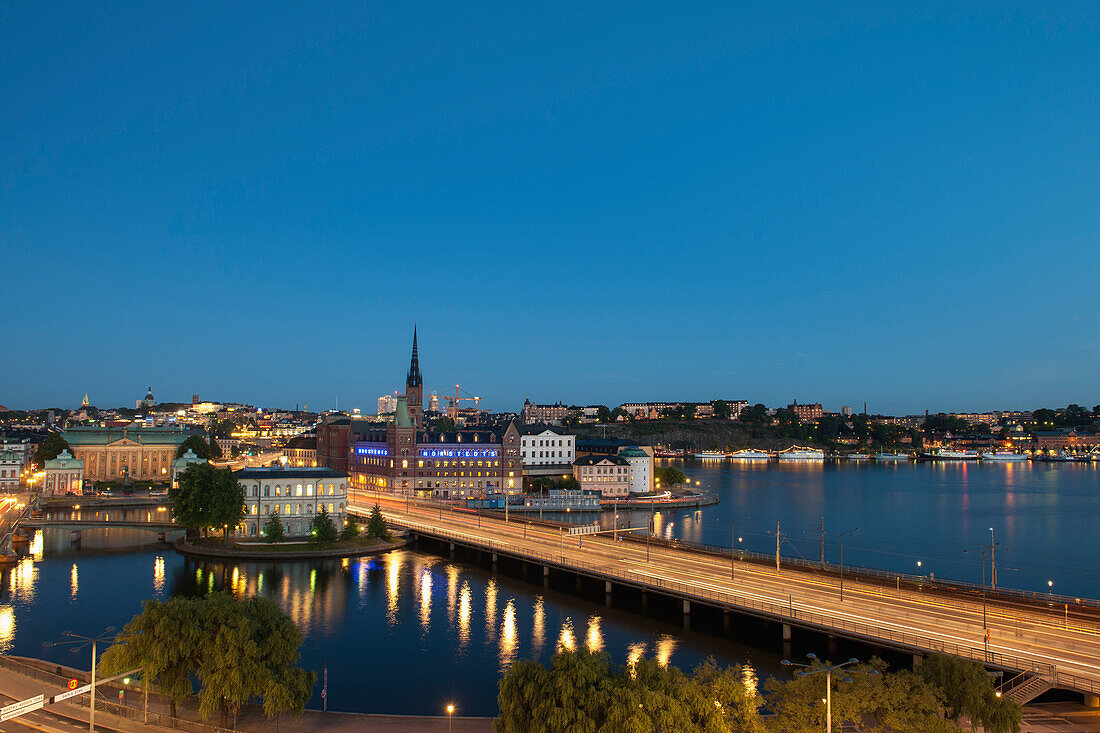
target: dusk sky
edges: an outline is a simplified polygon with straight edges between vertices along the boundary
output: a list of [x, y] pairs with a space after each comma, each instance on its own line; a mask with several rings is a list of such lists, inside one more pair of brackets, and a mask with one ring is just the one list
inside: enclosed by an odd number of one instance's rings
[[580, 403], [727, 398], [784, 406], [793, 399], [900, 414], [944, 410], [1023, 409], [1100, 401], [1100, 6], [1095, 2], [1019, 3], [425, 3], [52, 3], [21, 0], [0, 6], [0, 225], [4, 305], [0, 403], [13, 408], [78, 405], [85, 390], [97, 406], [133, 405], [150, 384], [160, 401], [223, 400], [278, 407], [375, 409], [377, 395], [403, 388], [415, 322], [427, 394], [461, 384], [492, 410], [519, 410], [523, 401]]

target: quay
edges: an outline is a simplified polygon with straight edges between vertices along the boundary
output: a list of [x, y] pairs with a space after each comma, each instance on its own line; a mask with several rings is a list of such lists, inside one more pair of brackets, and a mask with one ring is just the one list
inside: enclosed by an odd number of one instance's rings
[[684, 624], [690, 627], [692, 615], [707, 609], [722, 615], [724, 628], [730, 628], [734, 617], [761, 619], [786, 645], [795, 633], [847, 639], [874, 647], [913, 655], [914, 663], [928, 653], [940, 652], [974, 660], [1003, 673], [1003, 692], [1023, 704], [1052, 688], [1076, 692], [1092, 707], [1100, 706], [1100, 616], [1094, 600], [1083, 603], [1073, 612], [1040, 599], [1016, 598], [1009, 604], [996, 597], [928, 592], [899, 584], [895, 587], [860, 576], [835, 578], [810, 568], [784, 566], [780, 559], [771, 567], [698, 550], [635, 538], [631, 542], [601, 534], [569, 536], [565, 528], [482, 512], [475, 515], [438, 506], [411, 502], [400, 496], [362, 492], [360, 501], [368, 506], [350, 505], [350, 512], [365, 515], [374, 501], [380, 504], [388, 523], [408, 529], [415, 540], [436, 544], [452, 553], [457, 545], [485, 553], [493, 564], [506, 561], [540, 568], [545, 586], [552, 575], [575, 578], [578, 587], [600, 583], [608, 599], [616, 592], [640, 593], [643, 607], [653, 595], [672, 600], [682, 609]]

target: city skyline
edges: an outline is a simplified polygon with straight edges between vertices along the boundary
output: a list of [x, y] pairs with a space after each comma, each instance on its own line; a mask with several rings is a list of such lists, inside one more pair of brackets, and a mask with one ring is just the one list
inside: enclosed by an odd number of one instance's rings
[[86, 390], [97, 404], [132, 405], [151, 383], [159, 400], [188, 401], [192, 393], [265, 405], [363, 408], [401, 386], [413, 322], [420, 326], [426, 394], [461, 384], [492, 409], [518, 410], [524, 399], [585, 403], [726, 397], [779, 406], [796, 399], [894, 414], [1048, 407], [1099, 402], [1100, 336], [1093, 262], [1100, 228], [1093, 203], [1100, 192], [1100, 76], [1097, 6], [1068, 2], [1049, 7], [988, 3], [848, 8], [795, 3], [748, 10], [704, 3], [615, 7], [485, 5], [463, 10], [410, 5], [223, 8], [19, 4], [5, 10], [0, 31], [9, 62], [1, 75], [0, 230], [8, 273], [7, 349], [0, 402], [10, 407], [76, 406]]

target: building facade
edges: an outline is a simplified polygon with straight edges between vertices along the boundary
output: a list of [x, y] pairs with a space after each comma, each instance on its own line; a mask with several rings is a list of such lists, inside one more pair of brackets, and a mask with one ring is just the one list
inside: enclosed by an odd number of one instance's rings
[[618, 455], [627, 460], [630, 468], [629, 473], [629, 493], [637, 495], [653, 492], [655, 484], [652, 448], [635, 446], [619, 450]]
[[63, 450], [57, 457], [44, 462], [43, 494], [47, 496], [59, 496], [70, 492], [78, 495], [82, 493], [84, 473], [84, 467], [82, 461], [78, 460], [67, 450]]
[[288, 466], [297, 467], [317, 467], [317, 436], [299, 436], [290, 439], [283, 447], [282, 454]]
[[191, 464], [204, 463], [207, 461], [196, 455], [190, 448], [180, 457], [173, 461], [171, 473], [171, 486], [175, 489], [179, 484], [179, 477]]
[[533, 404], [528, 398], [524, 404], [520, 419], [525, 423], [543, 423], [562, 424], [569, 416], [570, 408], [560, 402], [553, 404]]
[[581, 489], [599, 491], [603, 498], [626, 498], [630, 492], [630, 463], [624, 458], [617, 455], [590, 455], [577, 459], [573, 466], [573, 474]]
[[824, 411], [821, 403], [804, 404], [800, 404], [795, 401], [787, 408], [793, 411], [800, 421], [804, 423], [817, 423], [824, 415]]
[[552, 468], [564, 469], [564, 473], [569, 473], [576, 456], [576, 437], [561, 430], [547, 427], [525, 428], [520, 439], [520, 455], [525, 473], [561, 473]]
[[236, 530], [243, 537], [261, 537], [264, 525], [272, 514], [278, 515], [288, 537], [300, 537], [309, 535], [313, 518], [324, 507], [339, 530], [346, 521], [348, 494], [348, 477], [346, 473], [323, 468], [248, 468], [233, 473], [245, 490], [245, 518]]
[[6, 492], [10, 492], [18, 490], [20, 483], [20, 476], [22, 469], [22, 456], [14, 451], [10, 450], [2, 450], [0, 453], [0, 491]]
[[169, 481], [171, 468], [178, 447], [190, 434], [181, 429], [151, 427], [91, 428], [77, 427], [64, 431], [63, 436], [70, 446], [74, 457], [83, 462], [85, 477], [90, 480], [132, 480]]

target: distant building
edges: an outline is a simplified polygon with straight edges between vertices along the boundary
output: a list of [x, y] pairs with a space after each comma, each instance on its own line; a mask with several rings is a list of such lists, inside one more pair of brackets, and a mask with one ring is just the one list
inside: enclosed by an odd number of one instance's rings
[[787, 408], [794, 412], [801, 422], [806, 423], [813, 423], [818, 421], [824, 416], [824, 411], [820, 403], [804, 404], [800, 404], [795, 401]]
[[672, 403], [666, 402], [647, 402], [643, 403], [624, 403], [618, 407], [636, 419], [658, 419], [663, 411], [672, 408], [681, 408], [684, 403], [676, 402]]
[[428, 402], [429, 406], [428, 411], [434, 414], [438, 414], [440, 410], [440, 401], [438, 395], [433, 391], [430, 397]]
[[564, 432], [563, 430], [545, 426], [525, 427], [521, 434], [520, 453], [525, 476], [540, 475], [545, 476], [571, 473], [573, 463], [576, 457], [576, 436]]
[[77, 459], [67, 450], [63, 450], [56, 458], [45, 461], [44, 466], [43, 493], [47, 496], [59, 496], [71, 492], [78, 495], [82, 493], [84, 473], [84, 463]]
[[1047, 431], [1034, 431], [1033, 446], [1036, 450], [1044, 451], [1090, 451], [1100, 448], [1100, 429], [1095, 426]]
[[283, 447], [282, 454], [288, 466], [297, 467], [317, 467], [317, 436], [299, 436], [290, 439]]
[[379, 397], [377, 403], [377, 415], [392, 415], [396, 409], [397, 399], [396, 395], [391, 395], [387, 394]]
[[118, 428], [78, 427], [67, 429], [62, 435], [71, 447], [74, 457], [83, 462], [86, 478], [96, 480], [121, 480], [127, 478], [138, 480], [168, 481], [176, 450], [190, 434], [179, 428], [135, 427], [126, 426]]
[[841, 410], [841, 416], [846, 418], [853, 416], [853, 410], [850, 406], [842, 405]]
[[274, 468], [251, 468], [235, 471], [234, 475], [245, 490], [245, 518], [236, 530], [241, 536], [258, 537], [271, 514], [278, 515], [287, 535], [293, 537], [309, 536], [312, 519], [324, 506], [338, 530], [346, 521], [348, 478], [346, 473], [323, 468]]
[[22, 455], [12, 450], [2, 450], [0, 453], [0, 491], [6, 492], [10, 492], [18, 490], [20, 483], [20, 476], [22, 469]]
[[151, 407], [156, 406], [156, 401], [151, 390], [151, 386], [150, 386], [145, 397], [142, 399], [136, 401], [136, 408]]
[[600, 492], [592, 490], [553, 488], [540, 493], [528, 494], [525, 498], [524, 505], [529, 510], [560, 511], [599, 511], [601, 507], [600, 502]]
[[559, 402], [552, 404], [535, 404], [526, 399], [521, 414], [521, 420], [525, 423], [540, 423], [561, 424], [566, 421], [569, 416], [569, 407]]
[[603, 498], [626, 498], [630, 492], [630, 464], [627, 459], [616, 455], [591, 455], [577, 459], [573, 466], [573, 474], [581, 489], [599, 491]]

